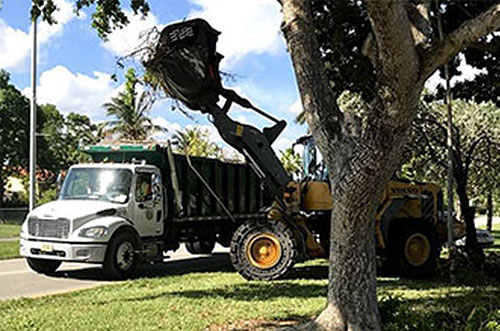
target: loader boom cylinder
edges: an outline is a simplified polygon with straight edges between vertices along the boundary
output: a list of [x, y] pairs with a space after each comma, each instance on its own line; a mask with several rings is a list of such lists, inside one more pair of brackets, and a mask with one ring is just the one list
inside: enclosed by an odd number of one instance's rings
[[244, 155], [246, 159], [263, 182], [266, 191], [272, 197], [280, 200], [284, 189], [291, 180], [287, 173], [271, 146], [270, 138], [275, 138], [284, 127], [283, 122], [279, 122], [273, 127], [262, 132], [255, 127], [237, 122], [230, 118], [225, 111], [216, 105], [210, 105], [203, 110], [213, 116], [213, 123], [224, 141]]

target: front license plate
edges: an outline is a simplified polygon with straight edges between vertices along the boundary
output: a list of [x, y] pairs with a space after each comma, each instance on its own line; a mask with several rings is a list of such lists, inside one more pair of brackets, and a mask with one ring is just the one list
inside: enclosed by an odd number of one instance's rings
[[42, 244], [44, 245], [41, 245], [41, 251], [46, 252], [52, 252], [53, 250], [53, 245], [46, 244]]

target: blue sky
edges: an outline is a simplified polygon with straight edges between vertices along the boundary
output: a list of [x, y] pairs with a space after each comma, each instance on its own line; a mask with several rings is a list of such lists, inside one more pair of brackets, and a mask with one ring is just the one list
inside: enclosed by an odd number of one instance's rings
[[[296, 138], [305, 133], [306, 127], [293, 124], [293, 119], [300, 109], [296, 84], [291, 62], [279, 29], [281, 16], [277, 0], [149, 0], [151, 12], [147, 18], [131, 17], [131, 24], [123, 30], [112, 33], [107, 42], [100, 40], [90, 25], [90, 11], [85, 11], [78, 17], [73, 13], [72, 0], [56, 0], [59, 10], [55, 16], [59, 24], [50, 26], [45, 23], [38, 24], [38, 103], [54, 103], [63, 113], [76, 112], [85, 114], [97, 121], [103, 121], [106, 117], [101, 105], [120, 90], [123, 82], [121, 72], [116, 66], [116, 58], [127, 53], [137, 44], [140, 33], [154, 26], [161, 26], [187, 18], [202, 17], [208, 20], [212, 26], [221, 32], [218, 49], [225, 57], [221, 64], [222, 70], [236, 75], [236, 80], [226, 83], [251, 100], [255, 105], [288, 122], [288, 127], [275, 144], [275, 149], [281, 150], [291, 145]], [[6, 69], [11, 75], [12, 82], [26, 95], [30, 95], [30, 61], [31, 43], [29, 13], [31, 0], [3, 0], [0, 16], [0, 68]], [[214, 140], [221, 141], [214, 129], [201, 114], [192, 113], [194, 120], [188, 118], [179, 112], [171, 110], [169, 100], [154, 105], [150, 115], [158, 123], [166, 126], [172, 131], [200, 124], [210, 131]], [[230, 114], [237, 120], [261, 127], [271, 124], [266, 120], [250, 112], [234, 107]], [[117, 83], [110, 80], [110, 75], [118, 73], [120, 79]]]

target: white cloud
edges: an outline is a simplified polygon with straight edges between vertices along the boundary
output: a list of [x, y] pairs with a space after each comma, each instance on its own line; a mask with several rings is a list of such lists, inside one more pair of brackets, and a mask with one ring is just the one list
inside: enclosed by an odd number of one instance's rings
[[[26, 32], [20, 29], [15, 29], [9, 26], [4, 20], [0, 19], [0, 49], [0, 67], [12, 71], [18, 71], [23, 70], [26, 66], [31, 53], [32, 37], [32, 32]], [[37, 35], [39, 48], [47, 44], [55, 37], [61, 35], [65, 24], [66, 24], [75, 17], [72, 5], [68, 0], [54, 0], [58, 9], [53, 15], [57, 23], [53, 25], [43, 22], [38, 25], [38, 31]]]
[[[450, 86], [454, 86], [457, 82], [461, 82], [471, 80], [477, 75], [481, 73], [485, 73], [487, 71], [484, 69], [478, 69], [471, 66], [467, 64], [464, 56], [461, 53], [459, 56], [460, 60], [460, 64], [458, 68], [459, 72], [461, 72], [461, 75], [453, 77], [450, 82]], [[433, 91], [436, 89], [439, 84], [445, 85], [445, 80], [441, 79], [437, 70], [425, 83], [425, 87]]]
[[30, 38], [28, 34], [21, 30], [10, 27], [0, 18], [0, 40], [3, 42], [0, 42], [0, 67], [9, 70], [20, 70], [28, 57], [30, 53]]
[[[111, 75], [100, 72], [94, 72], [92, 77], [79, 73], [73, 73], [64, 66], [57, 66], [42, 73], [40, 77], [40, 81], [37, 87], [37, 100], [39, 104], [44, 104], [48, 103], [56, 105], [58, 109], [64, 113], [75, 112], [89, 116], [94, 120], [98, 120], [105, 117], [105, 112], [101, 105], [109, 101], [112, 96], [116, 95], [122, 87], [116, 88], [111, 80]], [[23, 89], [23, 94], [30, 96], [32, 92], [30, 88]]]
[[[51, 38], [61, 35], [65, 24], [66, 24], [74, 18], [76, 17], [72, 3], [66, 0], [54, 0], [55, 5], [58, 9], [53, 15], [53, 17], [57, 23], [52, 25], [45, 22], [40, 23], [38, 27], [38, 32], [37, 36], [38, 40], [41, 44], [44, 44], [51, 40]], [[79, 17], [81, 19], [85, 17], [85, 16], [82, 12]]]
[[302, 112], [303, 108], [300, 97], [289, 107], [289, 110], [292, 114], [297, 115], [301, 112]]
[[101, 43], [103, 47], [115, 55], [120, 56], [128, 55], [137, 48], [138, 48], [141, 42], [141, 36], [154, 27], [157, 27], [160, 32], [162, 30], [157, 17], [153, 13], [149, 13], [147, 17], [144, 18], [139, 15], [134, 15], [132, 11], [128, 10], [124, 10], [130, 22], [127, 26], [122, 29], [116, 29], [108, 36], [108, 40]]
[[226, 57], [222, 62], [222, 67], [229, 67], [239, 61], [246, 55], [250, 53], [260, 54], [267, 53], [276, 53], [283, 45], [283, 40], [280, 36], [280, 26], [281, 20], [280, 7], [278, 1], [274, 0], [220, 0], [216, 1], [210, 0], [191, 0], [192, 3], [201, 9], [193, 11], [188, 15], [191, 17], [200, 17], [205, 19], [216, 29], [222, 32], [219, 37], [218, 51]]
[[165, 141], [171, 138], [172, 135], [177, 131], [182, 129], [180, 125], [177, 123], [172, 123], [168, 121], [163, 117], [156, 117], [152, 119], [152, 120], [155, 125], [158, 125], [167, 129], [169, 131], [165, 132], [158, 132], [153, 135], [152, 138], [159, 141]]

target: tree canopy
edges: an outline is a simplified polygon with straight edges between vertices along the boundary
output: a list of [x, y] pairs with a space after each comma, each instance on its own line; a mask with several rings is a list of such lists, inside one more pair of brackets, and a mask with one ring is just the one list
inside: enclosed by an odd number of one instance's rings
[[127, 72], [125, 78], [126, 79], [124, 91], [120, 92], [117, 97], [113, 97], [110, 102], [105, 103], [103, 106], [106, 110], [108, 116], [114, 117], [114, 119], [104, 122], [103, 125], [108, 128], [108, 132], [116, 136], [118, 139], [136, 141], [142, 141], [146, 139], [156, 132], [161, 131], [166, 131], [167, 129], [155, 124], [148, 116], [148, 112], [150, 111], [152, 104], [147, 92], [143, 91], [139, 91], [140, 79], [135, 75], [135, 70], [131, 68]]
[[195, 128], [180, 130], [174, 134], [173, 139], [176, 143], [176, 151], [183, 154], [186, 153], [192, 156], [222, 158], [223, 154], [222, 148], [215, 143], [210, 139], [209, 131], [199, 128], [195, 127]]
[[[122, 6], [122, 0], [74, 0], [76, 11], [77, 14], [86, 7], [93, 7], [92, 22], [92, 26], [97, 32], [100, 37], [104, 39], [115, 29], [122, 28], [128, 24], [129, 20]], [[39, 17], [51, 24], [58, 23], [53, 19], [53, 14], [57, 9], [54, 0], [33, 0], [32, 5], [31, 14], [32, 20]], [[130, 0], [128, 2], [134, 14], [138, 14], [147, 15], [150, 9], [149, 5], [147, 0]]]
[[[37, 110], [37, 149], [44, 152], [37, 155], [37, 167], [54, 173], [60, 170], [66, 169], [71, 165], [89, 158], [78, 149], [82, 144], [88, 144], [97, 142], [95, 136], [97, 128], [87, 116], [73, 113], [63, 116], [54, 105], [38, 105]], [[0, 69], [0, 111], [1, 115], [0, 121], [0, 205], [3, 200], [3, 192], [6, 179], [12, 175], [19, 176], [20, 169], [27, 168], [29, 160], [28, 146], [30, 101], [11, 83], [9, 75], [6, 71]]]

